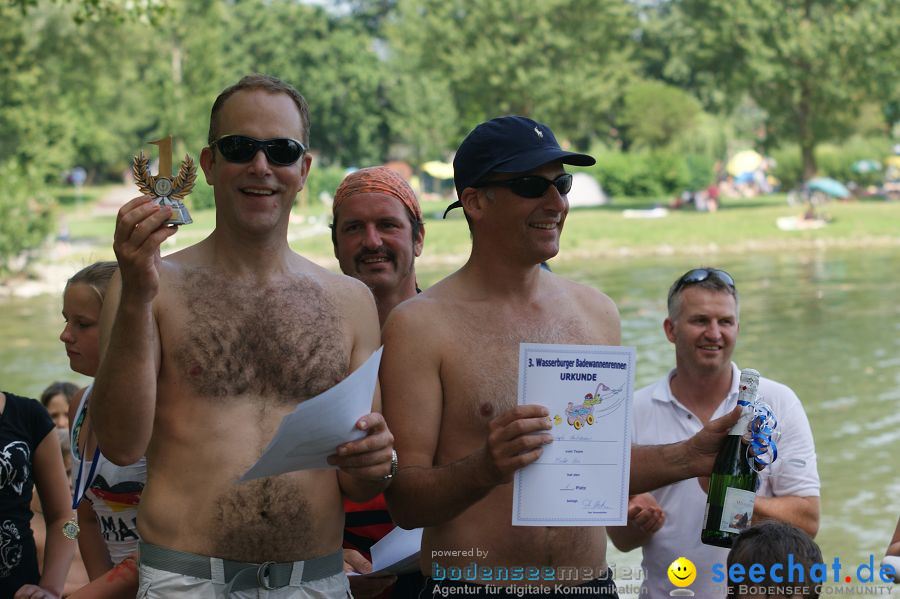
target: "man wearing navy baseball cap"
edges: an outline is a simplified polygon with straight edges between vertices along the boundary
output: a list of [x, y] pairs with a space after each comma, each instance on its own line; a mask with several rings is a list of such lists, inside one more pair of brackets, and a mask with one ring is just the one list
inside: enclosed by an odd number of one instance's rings
[[[459, 200], [452, 203], [445, 212], [444, 217], [452, 209], [462, 206], [461, 199], [466, 188], [478, 186], [488, 174], [524, 173], [552, 161], [579, 166], [592, 166], [596, 160], [588, 155], [568, 152], [561, 149], [552, 131], [545, 125], [522, 116], [507, 116], [493, 119], [478, 126], [470, 133], [459, 148], [453, 161], [455, 186]], [[567, 176], [565, 187], [556, 184], [561, 194], [566, 194], [571, 187], [571, 176]], [[528, 189], [532, 194], [538, 193], [542, 185], [536, 180], [530, 184], [536, 186]]]
[[[458, 201], [448, 208], [462, 207], [472, 235], [471, 254], [464, 267], [393, 310], [384, 326], [381, 383], [384, 413], [394, 437], [400, 468], [386, 494], [392, 515], [402, 528], [424, 527], [420, 564], [428, 585], [423, 596], [456, 594], [483, 595], [616, 597], [616, 587], [606, 567], [606, 529], [599, 527], [512, 526], [512, 482], [515, 471], [536, 461], [552, 438], [550, 412], [541, 405], [517, 405], [519, 343], [620, 345], [620, 323], [616, 305], [603, 293], [540, 268], [540, 263], [556, 255], [568, 209], [567, 195], [573, 181], [563, 165], [592, 165], [593, 157], [562, 150], [549, 127], [524, 117], [511, 116], [492, 119], [476, 127], [459, 146], [454, 163]], [[686, 465], [708, 475], [720, 442], [737, 419], [737, 412], [722, 422], [716, 420], [690, 441], [661, 448], [640, 448], [633, 451], [632, 493], [694, 475]], [[529, 568], [542, 572], [538, 578], [504, 575]], [[554, 572], [578, 573], [562, 581]], [[556, 584], [585, 588], [557, 590]], [[652, 472], [645, 465], [656, 462]]]

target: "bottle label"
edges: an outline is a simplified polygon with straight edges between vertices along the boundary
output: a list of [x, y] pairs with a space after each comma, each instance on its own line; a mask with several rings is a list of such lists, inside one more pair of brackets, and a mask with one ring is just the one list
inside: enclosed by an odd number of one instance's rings
[[750, 526], [754, 508], [755, 492], [729, 487], [726, 490], [723, 508], [722, 517], [719, 528], [722, 532], [739, 533]]

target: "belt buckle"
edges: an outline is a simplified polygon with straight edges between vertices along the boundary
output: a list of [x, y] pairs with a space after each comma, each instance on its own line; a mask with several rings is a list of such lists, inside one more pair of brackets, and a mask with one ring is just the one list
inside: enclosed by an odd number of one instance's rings
[[266, 590], [275, 590], [277, 587], [269, 585], [269, 568], [276, 563], [272, 561], [267, 561], [259, 565], [257, 572], [257, 582], [260, 587]]

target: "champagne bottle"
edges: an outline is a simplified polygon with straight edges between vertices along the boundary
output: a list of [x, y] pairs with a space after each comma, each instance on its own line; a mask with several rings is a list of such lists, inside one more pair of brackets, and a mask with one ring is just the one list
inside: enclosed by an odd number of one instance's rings
[[757, 483], [757, 472], [748, 459], [748, 443], [744, 436], [747, 432], [753, 416], [752, 406], [756, 399], [760, 375], [756, 370], [745, 369], [741, 371], [738, 402], [747, 402], [751, 405], [744, 405], [741, 417], [729, 433], [716, 458], [710, 479], [704, 527], [701, 533], [701, 541], [706, 544], [730, 548], [735, 537], [751, 524]]

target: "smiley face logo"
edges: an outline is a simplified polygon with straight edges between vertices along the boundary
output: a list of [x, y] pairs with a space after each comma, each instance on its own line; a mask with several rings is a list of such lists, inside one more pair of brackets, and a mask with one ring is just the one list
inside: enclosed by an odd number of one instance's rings
[[696, 577], [697, 572], [693, 563], [685, 557], [678, 557], [669, 567], [667, 572], [670, 582], [677, 587], [686, 587], [693, 583]]

